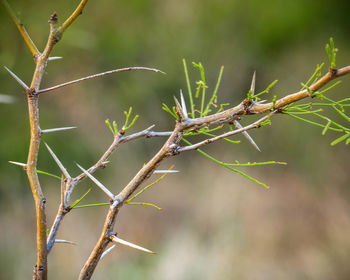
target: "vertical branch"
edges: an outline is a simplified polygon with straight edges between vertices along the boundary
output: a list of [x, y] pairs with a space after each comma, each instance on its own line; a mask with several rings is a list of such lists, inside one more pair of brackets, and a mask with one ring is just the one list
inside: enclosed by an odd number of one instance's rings
[[46, 202], [38, 179], [36, 165], [37, 167], [37, 161], [40, 143], [40, 139], [41, 135], [39, 123], [38, 94], [33, 94], [29, 91], [27, 94], [28, 98], [28, 103], [30, 126], [31, 133], [30, 144], [27, 163], [27, 173], [33, 196], [35, 203], [37, 231], [36, 237], [37, 251], [37, 260], [34, 273], [34, 279], [47, 279], [47, 257], [46, 234]]

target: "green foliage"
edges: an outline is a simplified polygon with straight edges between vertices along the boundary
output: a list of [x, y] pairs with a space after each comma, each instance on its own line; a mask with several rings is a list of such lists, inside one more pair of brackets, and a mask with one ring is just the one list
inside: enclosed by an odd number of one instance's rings
[[275, 80], [269, 84], [264, 90], [254, 95], [253, 94], [250, 89], [249, 93], [248, 91], [247, 97], [248, 101], [253, 101], [257, 102], [261, 100], [260, 96], [264, 94], [269, 93], [270, 90], [277, 84], [278, 80]]
[[331, 69], [336, 69], [336, 54], [338, 50], [339, 49], [335, 48], [334, 41], [332, 37], [331, 37], [328, 45], [327, 43], [325, 48], [329, 58], [330, 66]]
[[[70, 209], [79, 208], [77, 205], [79, 203], [86, 197], [88, 193], [90, 193], [92, 189], [90, 187], [86, 193], [69, 206]], [[81, 205], [80, 208], [83, 208]]]
[[[129, 122], [132, 112], [132, 106], [131, 108], [130, 106], [129, 111], [124, 111], [125, 118], [125, 122], [120, 132], [124, 133], [133, 126], [139, 117], [139, 115], [135, 115], [135, 116], [129, 124]], [[106, 125], [107, 125], [114, 136], [117, 136], [119, 131], [118, 132], [118, 127], [116, 121], [113, 121], [112, 125], [109, 120], [108, 118], [107, 120], [105, 120]]]
[[[341, 82], [337, 81], [332, 85], [322, 91], [310, 92], [307, 85], [303, 85], [303, 89], [308, 89], [311, 96], [323, 102], [316, 102], [304, 104], [300, 104], [296, 105], [292, 104], [287, 107], [282, 111], [292, 117], [307, 123], [313, 125], [323, 128], [321, 135], [325, 135], [328, 131], [332, 131], [341, 133], [341, 136], [332, 141], [331, 144], [333, 146], [345, 140], [345, 144], [349, 144], [350, 128], [350, 116], [346, 112], [346, 108], [350, 106], [350, 98], [346, 98], [338, 101], [336, 101], [324, 95], [328, 91], [333, 88]], [[347, 123], [348, 127], [347, 127], [325, 115], [325, 109], [330, 109], [337, 113]], [[310, 119], [303, 116], [310, 115], [316, 119], [316, 120]], [[325, 123], [319, 122], [318, 120], [325, 121]]]
[[[183, 59], [184, 70], [187, 87], [187, 89], [190, 105], [190, 111], [188, 115], [193, 118], [198, 117], [204, 117], [212, 113], [214, 108], [218, 108], [216, 113], [224, 110], [224, 107], [230, 104], [218, 104], [218, 91], [222, 78], [224, 67], [221, 67], [215, 87], [213, 92], [209, 99], [206, 94], [209, 87], [206, 81], [205, 73], [203, 65], [200, 63], [192, 63], [193, 67], [199, 71], [200, 79], [196, 83], [197, 86], [194, 98], [192, 94], [191, 84], [185, 59]], [[269, 188], [266, 184], [254, 178], [239, 170], [232, 168], [232, 166], [243, 167], [249, 167], [261, 165], [278, 164], [286, 164], [281, 162], [271, 161], [256, 163], [251, 163], [241, 164], [236, 161], [236, 163], [225, 163], [211, 156], [200, 149], [197, 149], [198, 152], [212, 161], [254, 182], [267, 188]], [[186, 137], [198, 135], [204, 135], [212, 137], [218, 136], [212, 132], [221, 131], [224, 127], [224, 125], [219, 125], [213, 128], [203, 127], [195, 131], [186, 131], [183, 136], [182, 140], [188, 145], [192, 143], [186, 139]], [[269, 84], [266, 89], [256, 95], [253, 94], [252, 90], [249, 91], [247, 98], [252, 101], [260, 101], [259, 96], [269, 92], [273, 86], [278, 82], [276, 80]], [[175, 107], [172, 107], [172, 111], [166, 104], [163, 103], [163, 109], [177, 119]], [[259, 124], [261, 126], [271, 124], [270, 117]], [[225, 138], [224, 140], [232, 144], [238, 144], [241, 142]], [[274, 96], [272, 110], [276, 101], [276, 96]], [[195, 100], [200, 100], [199, 104], [196, 104]], [[232, 126], [230, 124], [228, 129], [232, 130]]]

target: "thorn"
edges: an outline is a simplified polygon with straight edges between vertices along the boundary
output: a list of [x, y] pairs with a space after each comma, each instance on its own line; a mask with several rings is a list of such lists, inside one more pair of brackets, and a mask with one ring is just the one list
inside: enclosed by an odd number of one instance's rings
[[188, 115], [186, 106], [183, 94], [181, 88], [180, 90], [181, 106], [182, 106], [183, 112], [185, 116], [186, 119], [188, 119]]
[[121, 244], [132, 248], [146, 252], [151, 254], [155, 254], [155, 253], [147, 249], [142, 247], [126, 241], [119, 238], [114, 235], [113, 235], [110, 237], [112, 241], [118, 244]]
[[180, 122], [187, 119], [186, 118], [186, 117], [179, 102], [175, 96], [174, 95], [174, 99], [176, 106], [176, 110], [178, 117], [179, 115]]
[[262, 100], [258, 101], [253, 101], [254, 104], [261, 104], [267, 101], [268, 100]]
[[251, 91], [253, 96], [254, 96], [255, 92], [256, 77], [256, 71], [254, 71], [251, 84], [250, 91]]
[[44, 143], [46, 146], [49, 152], [55, 161], [57, 165], [58, 165], [63, 174], [66, 178], [71, 179], [71, 177], [66, 169], [54, 153], [48, 145], [48, 144], [44, 142]]
[[155, 124], [152, 125], [144, 130], [149, 131], [155, 127]]
[[15, 74], [5, 66], [4, 67], [17, 82], [26, 90], [29, 90], [29, 87]]
[[71, 241], [60, 239], [55, 239], [55, 243], [64, 243], [74, 245], [78, 245], [76, 243]]
[[116, 244], [113, 244], [111, 247], [106, 250], [105, 249], [105, 253], [104, 251], [102, 255], [101, 254], [100, 260], [101, 260], [111, 251], [116, 247]]
[[[244, 131], [242, 132], [243, 134], [250, 143], [260, 152], [261, 152], [260, 148], [258, 146], [255, 142], [247, 132], [248, 131]], [[236, 120], [234, 120], [234, 122], [235, 126], [239, 129], [243, 128], [240, 123]]]
[[158, 69], [157, 68], [155, 72], [158, 72], [163, 74], [166, 75], [167, 73], [162, 71]]
[[9, 163], [23, 167], [24, 170], [26, 170], [27, 166], [27, 164], [13, 161], [8, 161]]
[[77, 163], [75, 164], [82, 170], [84, 174], [92, 180], [95, 184], [113, 200], [114, 200], [115, 196], [100, 182], [94, 177], [86, 170]]
[[181, 171], [176, 170], [156, 170], [152, 173], [157, 174], [172, 173], [177, 173]]
[[6, 104], [14, 103], [15, 99], [14, 97], [8, 95], [0, 94], [0, 103], [8, 103]]
[[42, 134], [47, 133], [61, 131], [74, 129], [78, 127], [63, 127], [61, 128], [55, 128], [42, 130], [41, 133], [44, 133]]
[[55, 56], [57, 57], [49, 57], [48, 60], [51, 61], [56, 60], [63, 59], [63, 57]]

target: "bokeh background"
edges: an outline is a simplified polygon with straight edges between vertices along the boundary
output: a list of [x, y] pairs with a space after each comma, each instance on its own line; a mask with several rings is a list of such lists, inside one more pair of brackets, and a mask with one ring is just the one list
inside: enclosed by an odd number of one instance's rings
[[[127, 66], [158, 67], [168, 75], [145, 72], [123, 73], [78, 84], [42, 96], [40, 102], [41, 128], [77, 125], [77, 130], [43, 136], [43, 140], [48, 143], [73, 175], [80, 174], [73, 161], [87, 167], [93, 164], [113, 140], [104, 120], [108, 118], [122, 124], [123, 112], [131, 105], [140, 118], [133, 131], [155, 124], [158, 131], [170, 130], [175, 122], [161, 108], [162, 103], [172, 104], [172, 97], [186, 88], [182, 60], [202, 62], [205, 67], [210, 91], [214, 87], [221, 64], [225, 69], [219, 92], [220, 103], [239, 103], [248, 91], [252, 72], [257, 69], [257, 91], [262, 90], [275, 78], [280, 81], [270, 94], [280, 96], [296, 91], [309, 77], [318, 63], [327, 62], [324, 46], [332, 35], [339, 49], [338, 66], [348, 65], [350, 60], [349, 1], [258, 0], [190, 0], [124, 0], [89, 1], [83, 14], [66, 33], [53, 54], [64, 58], [49, 64], [42, 88], [94, 73]], [[181, 173], [169, 176], [142, 196], [141, 201], [157, 203], [163, 211], [141, 206], [125, 206], [118, 217], [116, 229], [120, 237], [155, 251], [158, 255], [150, 255], [119, 246], [102, 261], [95, 272], [94, 279], [318, 279], [350, 279], [350, 236], [349, 147], [342, 144], [332, 147], [328, 144], [340, 135], [331, 132], [321, 137], [321, 129], [297, 121], [286, 116], [276, 116], [269, 127], [250, 132], [263, 151], [258, 153], [243, 137], [241, 144], [216, 143], [205, 148], [206, 152], [225, 162], [274, 160], [288, 162], [287, 166], [270, 166], [241, 169], [272, 187], [269, 191], [207, 160], [195, 151], [163, 162], [164, 169], [173, 164]], [[7, 160], [26, 161], [29, 133], [25, 94], [3, 68], [0, 72], [0, 93], [11, 95], [15, 103], [0, 105], [0, 279], [29, 279], [35, 259], [35, 221], [32, 197], [25, 173], [20, 168], [9, 164]], [[106, 207], [73, 210], [65, 219], [57, 237], [77, 242], [77, 247], [58, 243], [49, 256], [49, 279], [75, 279], [98, 237], [104, 220]], [[163, 139], [140, 139], [122, 146], [113, 156], [109, 167], [96, 173], [96, 177], [117, 193], [162, 144]], [[65, 19], [79, 1], [14, 1], [10, 2], [39, 48], [43, 48], [48, 32], [47, 18], [55, 10], [61, 20]], [[8, 67], [29, 84], [34, 67], [33, 60], [14, 25], [0, 7], [0, 64]], [[50, 177], [40, 176], [48, 203], [48, 224], [52, 223], [58, 205], [59, 182]], [[86, 199], [85, 203], [106, 202], [106, 197], [87, 180], [76, 188], [75, 199], [92, 186], [93, 190]], [[42, 144], [38, 168], [59, 175], [59, 170]], [[337, 100], [349, 95], [350, 77], [344, 77], [342, 84], [332, 91], [332, 97]], [[190, 67], [192, 89], [200, 76]]]

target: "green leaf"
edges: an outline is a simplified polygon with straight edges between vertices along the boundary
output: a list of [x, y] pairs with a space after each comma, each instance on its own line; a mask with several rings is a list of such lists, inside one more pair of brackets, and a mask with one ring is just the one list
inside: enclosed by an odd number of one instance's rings
[[338, 138], [334, 140], [331, 144], [331, 146], [333, 146], [341, 142], [346, 139], [350, 136], [350, 133], [346, 133], [348, 134], [345, 134]]
[[187, 68], [186, 60], [184, 59], [183, 58], [183, 63], [185, 75], [188, 91], [189, 98], [190, 100], [191, 116], [193, 118], [195, 118], [194, 105], [192, 94], [192, 92], [190, 82], [189, 76]]
[[40, 174], [46, 175], [57, 179], [60, 180], [62, 179], [58, 176], [47, 172], [46, 172], [39, 170], [37, 170], [37, 173]]
[[111, 204], [109, 203], [98, 203], [94, 204], [90, 204], [82, 205], [78, 206], [80, 205], [74, 207], [74, 209], [83, 208], [91, 207], [106, 206]]
[[330, 126], [332, 122], [330, 119], [324, 128], [322, 132], [322, 135], [325, 135]]
[[88, 193], [91, 193], [89, 192], [93, 189], [91, 188], [84, 194], [83, 195], [83, 196], [78, 199], [70, 206], [68, 207], [71, 209], [72, 209], [76, 208], [76, 205], [82, 201]]

